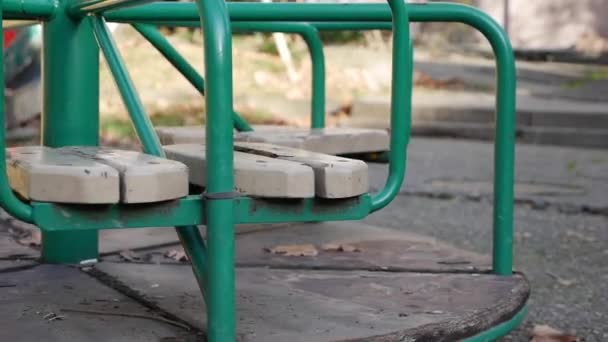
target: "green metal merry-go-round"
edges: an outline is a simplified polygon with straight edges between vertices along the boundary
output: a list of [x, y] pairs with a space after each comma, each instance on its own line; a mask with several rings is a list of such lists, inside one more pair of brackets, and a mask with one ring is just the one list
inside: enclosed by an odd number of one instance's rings
[[[0, 149], [7, 161], [0, 170], [0, 204], [12, 216], [41, 228], [44, 263], [76, 263], [97, 258], [99, 229], [174, 227], [189, 258], [206, 305], [206, 338], [212, 342], [237, 340], [276, 341], [425, 341], [454, 340], [485, 341], [499, 338], [518, 326], [525, 314], [529, 288], [524, 276], [512, 271], [515, 92], [515, 67], [510, 42], [500, 27], [487, 15], [469, 6], [444, 3], [414, 4], [391, 0], [386, 4], [251, 3], [198, 0], [194, 3], [132, 0], [2, 0], [2, 20], [38, 20], [43, 26], [43, 104], [41, 145]], [[401, 236], [383, 236], [378, 231], [352, 228], [336, 221], [357, 221], [387, 206], [398, 194], [404, 181], [411, 121], [413, 50], [409, 34], [409, 22], [463, 22], [481, 31], [490, 42], [495, 53], [497, 77], [493, 246], [491, 265], [476, 267], [432, 260], [447, 255], [432, 249], [431, 257], [422, 263], [406, 257], [413, 245]], [[233, 110], [231, 36], [233, 31], [288, 32], [303, 36], [313, 60], [311, 129], [252, 127]], [[392, 30], [391, 131], [325, 128], [325, 95], [323, 49], [318, 32], [326, 30]], [[365, 245], [357, 256], [322, 254], [305, 259], [283, 255], [264, 259], [268, 266], [255, 275], [256, 286], [267, 286], [279, 302], [287, 299], [275, 287], [288, 288], [302, 296], [333, 303], [318, 312], [328, 329], [314, 329], [315, 323], [286, 318], [287, 314], [276, 313], [277, 325], [258, 329], [258, 333], [244, 334], [236, 319], [240, 305], [235, 298], [235, 224], [267, 224], [271, 223], [299, 223], [293, 242], [312, 238], [317, 244], [348, 235], [353, 245]], [[205, 98], [206, 127], [153, 128], [105, 22], [131, 23]], [[99, 147], [99, 53], [100, 49], [115, 80], [143, 149], [143, 153]], [[155, 28], [160, 25], [201, 27], [203, 33], [204, 79]], [[384, 188], [370, 194], [366, 161], [388, 162], [388, 176]], [[381, 283], [385, 289], [434, 288], [417, 297], [410, 291], [369, 291], [370, 282]], [[293, 271], [289, 276], [271, 269], [284, 267]], [[321, 272], [325, 269], [352, 273], [336, 275]], [[313, 310], [307, 301], [299, 311]], [[197, 226], [207, 227], [204, 239]]]

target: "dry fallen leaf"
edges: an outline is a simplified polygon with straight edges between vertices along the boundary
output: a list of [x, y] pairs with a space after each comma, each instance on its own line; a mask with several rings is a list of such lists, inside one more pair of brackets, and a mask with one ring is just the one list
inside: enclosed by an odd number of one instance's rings
[[566, 236], [575, 238], [585, 242], [595, 242], [596, 240], [594, 237], [588, 236], [576, 231], [568, 230], [566, 232]]
[[313, 244], [303, 244], [301, 245], [281, 245], [270, 248], [266, 248], [265, 250], [273, 254], [278, 254], [286, 256], [314, 256], [318, 255], [318, 251]]
[[123, 259], [130, 262], [136, 261], [141, 259], [139, 255], [136, 253], [130, 250], [124, 250], [119, 253], [119, 256]]
[[454, 89], [460, 89], [464, 88], [465, 84], [463, 80], [459, 78], [439, 79], [425, 73], [419, 72], [414, 72], [414, 82], [416, 86], [428, 88], [433, 89], [445, 89], [449, 88]]
[[355, 252], [360, 252], [362, 251], [358, 248], [354, 246], [346, 244], [338, 244], [328, 243], [330, 244], [325, 244], [321, 247], [324, 251], [333, 252], [346, 252], [350, 253]]
[[561, 331], [547, 325], [535, 325], [532, 330], [532, 334], [530, 342], [578, 342], [579, 340], [575, 335], [566, 334]]
[[565, 279], [561, 277], [550, 272], [545, 272], [554, 279], [560, 285], [565, 287], [569, 287], [577, 283], [575, 282], [577, 281], [570, 279]]
[[166, 258], [167, 257], [170, 258], [176, 261], [187, 261], [189, 260], [187, 255], [186, 254], [183, 250], [169, 250], [164, 254]]
[[39, 230], [33, 230], [30, 235], [24, 237], [17, 240], [18, 243], [26, 246], [39, 247], [41, 244], [41, 234]]

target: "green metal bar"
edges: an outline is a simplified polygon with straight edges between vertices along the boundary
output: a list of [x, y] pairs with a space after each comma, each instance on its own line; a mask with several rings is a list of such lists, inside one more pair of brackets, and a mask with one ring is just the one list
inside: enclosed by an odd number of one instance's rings
[[137, 93], [126, 68], [120, 56], [103, 18], [97, 17], [91, 17], [92, 27], [99, 45], [111, 71], [132, 121], [135, 129], [143, 147], [144, 152], [152, 155], [163, 156], [162, 148], [149, 118], [146, 114], [145, 109]]
[[[136, 30], [147, 40], [185, 77], [200, 93], [204, 95], [204, 79], [170, 43], [154, 26], [145, 24], [132, 24], [133, 28]], [[199, 21], [192, 23], [196, 26], [200, 26]]]
[[[42, 231], [50, 231], [114, 229], [202, 225], [206, 223], [206, 216], [200, 209], [206, 201], [199, 195], [192, 195], [175, 201], [145, 204], [83, 205], [37, 202], [32, 203], [34, 220]], [[305, 222], [339, 221], [364, 219], [369, 213], [371, 200], [369, 194], [356, 197], [338, 200], [327, 200], [315, 198], [284, 200], [239, 197], [235, 199], [232, 214], [235, 223], [244, 224], [261, 223]]]
[[[164, 151], [150, 121], [130, 79], [128, 72], [108, 31], [103, 18], [94, 16], [92, 23], [97, 40], [107, 61], [129, 113], [138, 136], [146, 153], [158, 156], [164, 156]], [[174, 225], [178, 223], [176, 230], [186, 252], [190, 257], [195, 277], [199, 285], [207, 283], [204, 276], [206, 268], [206, 259], [205, 248], [196, 226], [185, 223], [180, 225], [180, 218], [197, 218], [196, 212], [180, 215], [171, 219], [170, 224]], [[154, 218], [159, 212], [164, 219], [168, 216], [161, 211], [150, 211], [138, 217]], [[159, 225], [162, 219], [157, 217], [151, 225]], [[205, 287], [201, 285], [201, 291], [205, 297]], [[130, 208], [128, 212], [133, 213], [135, 208]], [[196, 209], [200, 212], [200, 205]]]
[[58, 4], [56, 1], [48, 0], [3, 0], [2, 5], [3, 19], [24, 19], [43, 20], [47, 20], [53, 17], [57, 9]]
[[[133, 24], [132, 26], [158, 50], [203, 96], [204, 94], [204, 79], [170, 43], [154, 26], [143, 24]], [[249, 124], [237, 113], [233, 112], [233, 119], [235, 128], [239, 131], [251, 131], [253, 130]], [[200, 26], [199, 22], [195, 22], [196, 27]]]
[[[208, 281], [207, 276], [208, 272], [207, 267], [208, 262], [207, 257], [207, 249], [204, 241], [197, 227], [195, 226], [189, 226], [185, 227], [176, 227], [179, 239], [185, 251], [191, 262], [193, 271], [194, 274], [205, 301], [207, 298], [207, 283]], [[201, 206], [198, 206], [199, 212]]]
[[325, 62], [322, 42], [316, 29], [310, 25], [298, 23], [272, 22], [237, 22], [232, 24], [233, 30], [241, 31], [268, 32], [279, 32], [299, 34], [303, 38], [307, 45], [310, 54], [312, 67], [311, 102], [311, 128], [321, 128], [325, 127]]
[[231, 115], [233, 111], [232, 59], [231, 32], [226, 3], [222, 0], [195, 0], [199, 11], [204, 43], [205, 74], [207, 78], [207, 93], [205, 98], [207, 111], [206, 138], [206, 150], [207, 198], [204, 209], [207, 216], [208, 270], [207, 293], [207, 340], [211, 342], [236, 341], [235, 322], [235, 266], [233, 200], [230, 195], [234, 192], [233, 135]]
[[493, 225], [494, 234], [493, 249], [493, 269], [495, 273], [502, 275], [510, 275], [512, 271], [513, 218], [515, 145], [516, 76], [515, 61], [509, 39], [501, 27], [488, 15], [471, 7], [452, 4], [430, 4], [426, 6], [413, 6], [410, 15], [418, 21], [445, 21], [465, 23], [479, 30], [489, 41], [495, 54], [497, 79], [496, 128], [494, 163], [494, 202]]
[[[373, 21], [390, 21], [391, 15], [389, 7], [384, 4], [363, 4], [343, 3], [339, 4], [295, 3], [259, 3], [231, 2], [227, 4], [231, 21], [279, 21], [296, 22], [319, 21], [362, 21], [366, 22]], [[139, 22], [154, 21], [193, 21], [197, 19], [193, 13], [194, 5], [190, 3], [159, 2], [131, 8], [120, 9], [105, 13], [107, 20], [112, 21], [130, 22], [135, 21]]]
[[75, 2], [67, 8], [69, 14], [74, 17], [83, 17], [91, 14], [95, 14], [117, 9], [122, 8], [126, 8], [139, 5], [147, 2], [156, 1], [154, 0], [90, 0], [86, 1], [79, 1]]
[[[493, 268], [497, 274], [510, 275], [512, 268], [513, 205], [515, 100], [515, 68], [512, 50], [506, 34], [491, 18], [482, 12], [471, 7], [450, 3], [430, 3], [422, 5], [408, 5], [410, 19], [415, 22], [433, 21], [452, 22], [460, 22], [470, 25], [483, 33], [490, 42], [496, 56], [497, 76], [497, 109], [495, 159], [494, 228]], [[379, 4], [295, 4], [291, 3], [273, 4], [258, 4], [261, 7], [249, 12], [251, 4], [230, 3], [229, 7], [231, 20], [297, 20], [318, 22], [323, 21], [339, 22], [356, 20], [365, 21], [390, 21], [390, 13], [385, 5]], [[123, 10], [108, 14], [114, 20], [153, 20], [186, 21], [195, 19], [188, 4], [174, 4], [164, 7], [159, 4], [152, 4], [131, 11]], [[175, 16], [170, 18], [162, 13], [170, 8]], [[324, 16], [316, 16], [313, 10], [324, 10]]]
[[[388, 22], [382, 22], [376, 21], [378, 22], [310, 22], [309, 24], [314, 26], [320, 31], [333, 31], [354, 30], [352, 31], [361, 30], [392, 30], [392, 24]], [[412, 15], [408, 13], [410, 17], [410, 21], [415, 21], [412, 17]], [[408, 10], [412, 9], [412, 5], [408, 5]]]
[[[408, 5], [410, 19], [415, 22], [436, 21], [465, 23], [481, 31], [490, 42], [496, 56], [497, 76], [497, 109], [495, 159], [494, 222], [493, 265], [495, 273], [507, 275], [511, 273], [512, 267], [513, 206], [515, 99], [515, 68], [512, 50], [506, 34], [489, 16], [471, 7], [449, 3], [431, 3], [422, 5]], [[390, 13], [384, 4], [359, 4], [355, 5], [341, 4], [295, 4], [291, 3], [273, 4], [258, 4], [259, 8], [251, 8], [251, 4], [230, 3], [229, 7], [231, 20], [277, 20], [328, 21], [339, 22], [356, 20], [367, 21], [365, 24], [368, 29], [372, 27], [369, 21], [386, 21], [390, 20]], [[185, 21], [194, 20], [192, 7], [187, 4], [152, 4], [131, 11], [125, 10], [109, 13], [112, 20], [152, 20]], [[314, 15], [313, 10], [324, 10], [324, 16]], [[172, 17], [163, 16], [162, 11], [171, 10]], [[336, 18], [337, 12], [342, 17]]]
[[[42, 128], [42, 142], [45, 146], [56, 147], [77, 145], [86, 146], [98, 146], [99, 139], [99, 53], [88, 19], [74, 20], [67, 16], [64, 9], [70, 4], [70, 0], [59, 0], [53, 20], [43, 23], [42, 85], [43, 89]], [[58, 263], [69, 263], [96, 258], [98, 253], [98, 232], [92, 231], [42, 232], [42, 257], [45, 262]]]
[[372, 197], [372, 212], [381, 209], [390, 203], [399, 192], [405, 175], [406, 151], [409, 140], [411, 128], [411, 106], [413, 59], [412, 50], [409, 34], [409, 25], [406, 5], [400, 0], [388, 0], [393, 14], [393, 43], [392, 66], [391, 101], [391, 128], [389, 158], [389, 173], [384, 188]]
[[81, 205], [41, 202], [32, 202], [35, 221], [42, 231], [82, 230], [99, 229], [117, 229], [147, 227], [164, 227], [198, 225], [204, 223], [204, 216], [201, 210], [202, 200], [199, 196], [189, 196], [177, 201], [132, 205], [121, 204], [109, 205]]
[[366, 194], [357, 197], [339, 200], [327, 200], [315, 198], [296, 200], [276, 199], [272, 200], [244, 198], [237, 198], [235, 201], [234, 211], [235, 223], [253, 223], [257, 224], [268, 223], [301, 222], [313, 222], [358, 220], [362, 219], [369, 215], [371, 204], [371, 200], [370, 195]]
[[[0, 165], [0, 206], [4, 209], [11, 215], [21, 220], [32, 223], [32, 208], [27, 204], [18, 199], [13, 192], [9, 184], [5, 162], [1, 162]], [[4, 95], [0, 99], [0, 161], [6, 161], [5, 125], [5, 114]], [[3, 53], [0, 57], [0, 79], [3, 79], [4, 71], [4, 59]], [[4, 82], [0, 82], [0, 93], [4, 94]], [[3, 35], [0, 31], [0, 46], [3, 46]], [[2, 30], [2, 12], [0, 12], [0, 30]]]

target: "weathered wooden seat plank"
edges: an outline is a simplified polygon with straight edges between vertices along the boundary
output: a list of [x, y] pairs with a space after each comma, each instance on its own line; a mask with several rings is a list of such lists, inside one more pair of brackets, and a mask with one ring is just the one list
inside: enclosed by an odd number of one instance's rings
[[94, 147], [64, 147], [62, 151], [88, 159], [94, 160], [100, 163], [105, 164], [117, 170], [120, 176], [120, 197], [122, 203], [146, 203], [157, 202], [174, 199], [186, 196], [189, 190], [188, 175], [188, 168], [184, 164], [174, 161], [133, 151]]
[[56, 149], [39, 146], [19, 147], [7, 149], [7, 168], [10, 184], [14, 191], [27, 199], [41, 201], [68, 203], [87, 203], [91, 204], [114, 203], [119, 201], [119, 172], [111, 167], [102, 163], [75, 155]]
[[[156, 132], [160, 140], [163, 145], [186, 144], [205, 144], [205, 126], [171, 126], [167, 127], [155, 127]], [[254, 130], [258, 132], [289, 131], [297, 131], [302, 129], [295, 127], [272, 125], [253, 125]], [[242, 134], [235, 131], [235, 135]]]
[[235, 145], [235, 150], [253, 154], [267, 156], [278, 159], [301, 163], [310, 167], [314, 170], [315, 184], [315, 196], [323, 198], [344, 198], [357, 196], [369, 191], [367, 164], [363, 161], [333, 156], [325, 154], [312, 152], [299, 149], [262, 143], [251, 143], [237, 142]]
[[[261, 125], [254, 127], [254, 132], [237, 132], [234, 137], [235, 141], [262, 142], [328, 154], [351, 154], [388, 151], [390, 140], [388, 131], [379, 129], [345, 128], [328, 128], [312, 129], [278, 126]], [[198, 143], [205, 144], [205, 135], [204, 126], [188, 126], [186, 127], [161, 127], [156, 129], [163, 144]]]
[[64, 203], [106, 204], [113, 203], [149, 203], [179, 198], [188, 195], [188, 170], [184, 164], [136, 152], [94, 147], [66, 147], [57, 149], [39, 146], [13, 148], [8, 150], [7, 166], [11, 187], [22, 196], [31, 200]]
[[[369, 188], [367, 165], [361, 161], [338, 157], [280, 146], [261, 143], [241, 143], [235, 143], [235, 189], [240, 192], [251, 196], [268, 197], [299, 198], [316, 197], [329, 198], [344, 198], [357, 196], [367, 192]], [[184, 163], [190, 167], [190, 182], [200, 186], [206, 186], [206, 178], [205, 171], [206, 167], [205, 146], [198, 144], [178, 144], [164, 147], [167, 157]]]
[[[235, 189], [244, 194], [261, 197], [307, 198], [314, 197], [314, 174], [311, 168], [303, 164], [264, 156], [239, 152], [235, 152], [234, 167]], [[205, 146], [198, 144], [180, 144], [164, 146], [166, 157], [189, 165], [190, 183], [201, 186], [206, 186], [206, 169]]]

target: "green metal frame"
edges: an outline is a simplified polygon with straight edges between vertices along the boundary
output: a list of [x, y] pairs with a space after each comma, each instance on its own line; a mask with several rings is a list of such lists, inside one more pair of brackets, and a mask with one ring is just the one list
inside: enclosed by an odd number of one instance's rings
[[[513, 205], [515, 118], [515, 65], [511, 46], [507, 36], [499, 25], [484, 13], [467, 6], [447, 3], [408, 4], [409, 17], [412, 22], [458, 22], [467, 24], [479, 30], [489, 41], [495, 54], [497, 74], [497, 105], [494, 166], [495, 172], [494, 182], [493, 267], [497, 274], [510, 274], [512, 266]], [[308, 21], [312, 12], [320, 13], [310, 23], [320, 30], [343, 30], [386, 29], [390, 27], [391, 14], [384, 4], [286, 4], [282, 3], [266, 4], [256, 7], [246, 3], [229, 3], [230, 19], [236, 22], [252, 20], [261, 21]], [[126, 9], [106, 14], [110, 19], [117, 21], [140, 20], [148, 22], [161, 22], [187, 26], [194, 18], [188, 4], [152, 4], [136, 9]], [[342, 8], [343, 18], [329, 19], [331, 10]], [[171, 17], [162, 14], [171, 8]], [[357, 16], [361, 21], [349, 20]], [[386, 158], [391, 159], [392, 150]], [[289, 7], [293, 12], [285, 11]]]
[[[497, 71], [497, 110], [495, 156], [493, 270], [496, 274], [511, 275], [512, 268], [515, 69], [510, 43], [502, 30], [490, 17], [470, 7], [454, 4], [434, 3], [423, 5], [408, 5], [398, 0], [388, 0], [389, 6], [378, 4], [226, 3], [222, 0], [197, 0], [196, 4], [180, 3], [160, 3], [146, 4], [141, 0], [3, 0], [0, 7], [4, 19], [30, 19], [43, 21], [44, 38], [43, 75], [43, 144], [49, 146], [98, 145], [99, 118], [98, 97], [98, 45], [106, 59], [145, 152], [163, 157], [162, 148], [104, 21], [131, 22], [205, 97], [207, 111], [206, 144], [208, 186], [203, 194], [189, 196], [179, 200], [147, 205], [67, 205], [22, 201], [14, 195], [8, 184], [5, 164], [0, 169], [0, 205], [13, 216], [38, 225], [43, 233], [43, 258], [49, 262], [76, 262], [97, 257], [97, 229], [175, 225], [181, 242], [193, 263], [193, 270], [207, 304], [208, 338], [211, 342], [235, 340], [234, 275], [234, 223], [247, 223], [346, 220], [360, 219], [385, 206], [398, 194], [404, 178], [410, 123], [413, 57], [409, 33], [409, 21], [441, 21], [466, 23], [480, 30], [490, 42], [496, 55]], [[340, 201], [315, 199], [276, 201], [233, 196], [233, 129], [246, 130], [251, 129], [233, 110], [231, 30], [242, 31], [287, 32], [301, 34], [307, 43], [315, 66], [313, 72], [312, 127], [323, 127], [325, 98], [323, 53], [317, 30], [392, 29], [393, 35], [389, 175], [383, 189], [378, 193]], [[150, 24], [199, 25], [203, 31], [206, 82], [170, 45]], [[474, 340], [497, 336], [518, 324], [519, 315]], [[207, 225], [207, 246], [198, 231], [197, 224]], [[3, 129], [0, 138], [0, 157], [6, 157]], [[4, 113], [0, 112], [0, 124], [4, 124]]]

